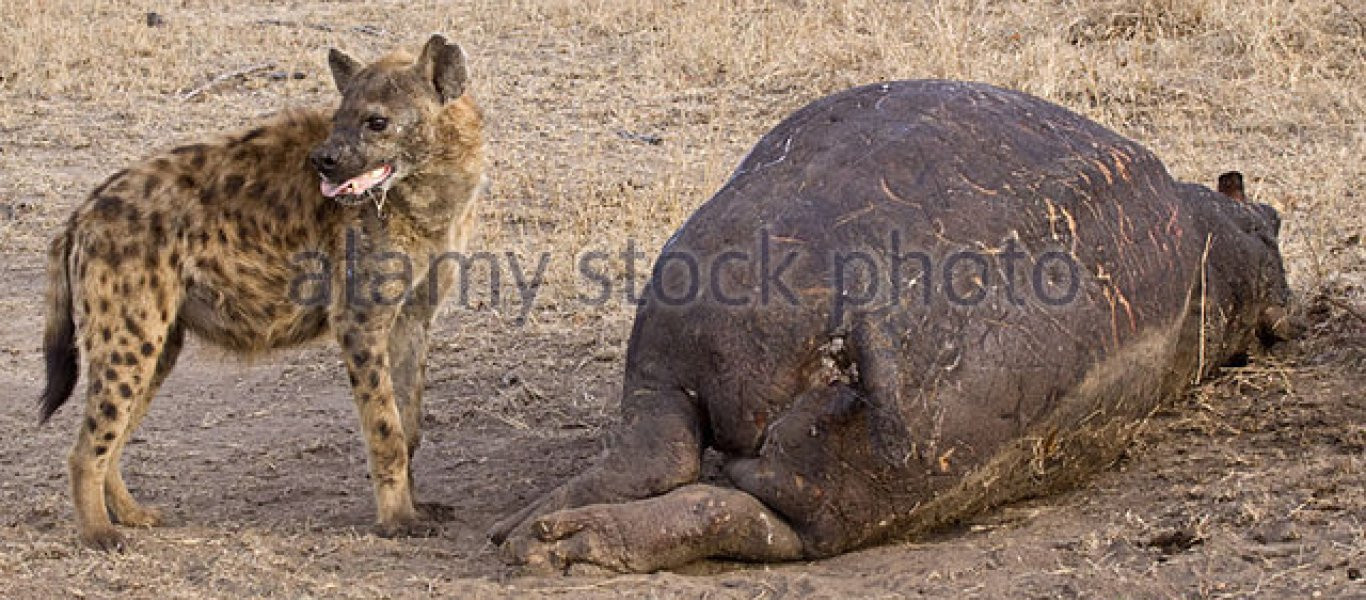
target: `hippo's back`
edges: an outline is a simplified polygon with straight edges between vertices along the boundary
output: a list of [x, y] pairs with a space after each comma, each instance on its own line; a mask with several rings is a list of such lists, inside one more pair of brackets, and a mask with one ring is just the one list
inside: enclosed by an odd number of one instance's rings
[[[974, 442], [955, 451], [965, 465], [982, 461], [1000, 444], [1019, 436], [1106, 361], [1174, 324], [1184, 307], [1190, 284], [1185, 275], [1201, 250], [1181, 237], [1189, 219], [1180, 209], [1175, 185], [1160, 162], [1141, 146], [1065, 109], [1028, 95], [981, 84], [943, 81], [902, 81], [866, 86], [829, 96], [796, 112], [761, 139], [724, 186], [667, 243], [633, 335], [628, 370], [672, 376], [710, 404], [717, 446], [738, 453], [755, 451], [764, 439], [764, 427], [804, 391], [833, 378], [856, 379], [866, 390], [890, 397], [919, 452], [942, 452], [956, 437]], [[861, 363], [845, 374], [830, 369], [831, 363]], [[854, 354], [831, 358], [832, 342]]]

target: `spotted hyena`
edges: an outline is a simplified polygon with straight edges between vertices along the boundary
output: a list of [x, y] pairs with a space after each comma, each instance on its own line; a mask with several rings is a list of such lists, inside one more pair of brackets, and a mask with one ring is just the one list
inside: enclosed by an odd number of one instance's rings
[[[472, 228], [484, 167], [481, 112], [466, 91], [466, 65], [460, 47], [434, 35], [415, 58], [399, 51], [366, 66], [334, 48], [328, 62], [342, 99], [338, 110], [290, 110], [261, 125], [215, 141], [180, 146], [116, 173], [94, 190], [51, 244], [45, 345], [47, 384], [40, 403], [44, 422], [65, 402], [77, 382], [79, 353], [87, 357], [87, 403], [69, 464], [78, 533], [85, 545], [106, 549], [120, 548], [124, 540], [109, 518], [130, 526], [156, 526], [161, 514], [134, 501], [120, 476], [118, 458], [160, 384], [173, 367], [187, 331], [241, 355], [253, 355], [311, 340], [330, 332], [340, 343], [366, 441], [381, 535], [420, 535], [433, 529], [412, 498], [410, 459], [419, 442], [420, 406], [428, 331], [436, 306], [450, 284], [451, 270], [438, 257], [462, 249]], [[357, 280], [376, 281], [371, 298], [345, 293], [307, 295], [327, 301], [300, 302], [300, 256], [326, 266], [313, 287], [351, 290]]]

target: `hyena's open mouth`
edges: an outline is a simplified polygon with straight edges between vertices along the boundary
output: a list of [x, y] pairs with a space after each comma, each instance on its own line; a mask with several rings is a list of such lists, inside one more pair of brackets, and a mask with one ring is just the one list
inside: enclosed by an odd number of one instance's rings
[[[382, 164], [381, 166], [351, 178], [340, 184], [335, 184], [329, 181], [324, 177], [320, 182], [320, 190], [325, 197], [337, 199], [340, 201], [355, 200], [369, 190], [383, 186], [392, 176], [394, 172], [392, 165]], [[339, 197], [351, 196], [354, 198], [344, 199]]]

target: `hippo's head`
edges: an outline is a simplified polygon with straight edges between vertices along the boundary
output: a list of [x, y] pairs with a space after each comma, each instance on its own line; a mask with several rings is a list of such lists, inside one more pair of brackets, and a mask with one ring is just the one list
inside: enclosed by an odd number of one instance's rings
[[[1237, 314], [1231, 316], [1239, 323], [1251, 325], [1251, 332], [1266, 346], [1296, 337], [1304, 326], [1291, 313], [1289, 307], [1291, 296], [1279, 248], [1280, 217], [1275, 209], [1268, 205], [1249, 201], [1246, 196], [1241, 173], [1228, 171], [1218, 179], [1218, 194], [1206, 194], [1201, 204], [1209, 223], [1212, 236], [1208, 261], [1210, 273], [1218, 273], [1221, 281], [1211, 284], [1211, 292], [1227, 294], [1225, 306], [1232, 308]], [[1244, 348], [1235, 348], [1233, 352], [1241, 352]]]

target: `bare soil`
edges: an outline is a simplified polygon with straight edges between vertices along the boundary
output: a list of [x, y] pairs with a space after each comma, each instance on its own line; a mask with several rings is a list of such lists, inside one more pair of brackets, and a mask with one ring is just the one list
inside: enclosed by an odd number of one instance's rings
[[[663, 596], [667, 597], [1364, 597], [1366, 563], [1366, 251], [1361, 244], [1362, 122], [1362, 12], [1336, 2], [1109, 2], [1087, 12], [1026, 2], [904, 5], [884, 2], [737, 2], [716, 10], [654, 2], [280, 3], [1, 1], [0, 68], [0, 387], [10, 400], [0, 404], [0, 598]], [[1202, 384], [1157, 414], [1121, 463], [1073, 492], [1013, 504], [930, 538], [878, 547], [818, 562], [771, 565], [704, 563], [676, 572], [616, 577], [523, 577], [503, 566], [482, 534], [492, 522], [588, 464], [613, 426], [632, 307], [620, 300], [593, 307], [580, 300], [575, 258], [585, 251], [619, 252], [630, 240], [649, 257], [756, 139], [786, 113], [823, 93], [870, 80], [922, 76], [967, 77], [1028, 89], [1086, 113], [1153, 146], [1179, 176], [1206, 180], [1227, 166], [1249, 172], [1251, 193], [1283, 210], [1287, 261], [1311, 328], [1308, 335]], [[131, 549], [115, 556], [81, 549], [75, 542], [64, 462], [81, 414], [78, 396], [45, 427], [37, 426], [45, 242], [89, 189], [119, 166], [151, 150], [240, 125], [283, 106], [332, 102], [323, 51], [334, 44], [365, 58], [403, 43], [413, 47], [435, 29], [467, 45], [477, 95], [490, 114], [495, 176], [479, 247], [518, 256], [525, 268], [547, 251], [551, 267], [534, 306], [521, 306], [505, 272], [502, 303], [484, 291], [448, 304], [438, 319], [430, 361], [424, 443], [416, 460], [418, 497], [457, 508], [440, 538], [388, 540], [372, 537], [373, 501], [344, 371], [330, 343], [284, 352], [250, 364], [192, 342], [123, 459], [132, 493], [174, 516], [171, 527], [133, 531]], [[180, 98], [215, 77], [264, 62], [275, 65]], [[616, 298], [626, 281], [623, 261], [612, 259]], [[162, 24], [148, 27], [145, 12], [156, 10]]]

